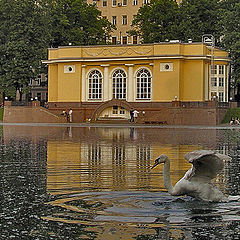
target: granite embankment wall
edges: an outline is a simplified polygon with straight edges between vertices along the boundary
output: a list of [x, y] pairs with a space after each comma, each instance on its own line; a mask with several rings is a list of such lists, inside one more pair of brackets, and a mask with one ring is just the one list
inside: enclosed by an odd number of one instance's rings
[[66, 118], [63, 116], [61, 116], [60, 112], [55, 114], [51, 113], [49, 110], [39, 106], [34, 107], [18, 106], [4, 106], [3, 122], [14, 123], [62, 123], [66, 122]]
[[[157, 124], [180, 125], [212, 125], [212, 126], [220, 124], [229, 108], [236, 107], [236, 103], [219, 103], [210, 101], [212, 102], [174, 102], [166, 104], [153, 104], [142, 105], [142, 103], [134, 103], [125, 106], [124, 108], [128, 110], [133, 109], [137, 109], [139, 112], [137, 123], [142, 124]], [[11, 102], [5, 102], [3, 120], [3, 122], [14, 123], [63, 123], [67, 122], [66, 117], [61, 115], [63, 110], [69, 110], [66, 106], [62, 107], [58, 106], [51, 107], [47, 109], [39, 106], [40, 102], [32, 102], [30, 106], [12, 106]], [[93, 105], [82, 106], [73, 108], [73, 122], [78, 123], [86, 122], [86, 119], [91, 119], [91, 122], [99, 122], [104, 121], [104, 123], [118, 123], [112, 119], [100, 119], [99, 117], [102, 110], [119, 104], [112, 100], [99, 106]], [[124, 123], [128, 123], [127, 118]]]

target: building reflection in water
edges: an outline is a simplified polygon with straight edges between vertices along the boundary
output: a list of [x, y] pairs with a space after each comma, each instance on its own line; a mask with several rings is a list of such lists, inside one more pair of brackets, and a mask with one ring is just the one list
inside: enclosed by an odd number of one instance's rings
[[171, 174], [174, 184], [183, 176], [185, 172], [190, 166], [184, 158], [186, 152], [202, 148], [201, 146], [191, 145], [180, 145], [164, 144], [154, 141], [149, 141], [143, 133], [132, 128], [120, 129], [101, 129], [99, 128], [95, 139], [91, 137], [87, 137], [78, 141], [72, 139], [74, 135], [73, 129], [69, 140], [64, 137], [64, 141], [52, 140], [48, 140], [47, 147], [47, 164], [48, 168], [47, 181], [48, 190], [52, 193], [57, 192], [61, 192], [89, 190], [145, 190], [164, 190], [162, 178], [162, 167], [152, 170], [151, 169], [154, 159], [162, 153], [167, 154], [171, 159]]
[[[163, 201], [163, 205], [156, 205], [155, 209], [160, 210], [158, 222], [149, 221], [149, 226], [146, 220], [149, 216], [158, 217], [147, 208], [149, 199], [155, 194], [154, 203], [159, 200], [159, 195], [169, 199], [169, 195], [162, 192], [164, 188], [162, 178], [161, 167], [151, 170], [150, 168], [155, 158], [162, 153], [167, 154], [171, 160], [171, 177], [174, 185], [190, 166], [184, 158], [185, 153], [197, 149], [213, 149], [231, 156], [233, 160], [227, 163], [222, 175], [217, 180], [219, 185], [226, 186], [226, 190], [232, 193], [239, 194], [239, 145], [240, 133], [236, 131], [200, 130], [176, 129], [100, 128], [80, 128], [68, 127], [46, 128], [17, 126], [11, 127], [4, 126], [2, 141], [2, 155], [11, 152], [9, 162], [17, 156], [25, 156], [24, 149], [29, 156], [25, 162], [25, 157], [13, 164], [20, 168], [14, 179], [18, 179], [19, 173], [28, 176], [28, 172], [34, 173], [29, 180], [29, 189], [47, 188], [47, 192], [51, 194], [65, 194], [52, 197], [55, 208], [43, 214], [42, 219], [47, 221], [47, 227], [52, 222], [68, 223], [65, 227], [67, 234], [72, 233], [75, 226], [85, 226], [86, 239], [89, 232], [96, 233], [96, 239], [119, 239], [123, 236], [127, 239], [178, 239], [194, 239], [199, 236], [199, 230], [204, 234], [209, 232], [209, 226], [214, 223], [219, 224], [220, 228], [216, 229], [217, 234], [221, 231], [220, 239], [234, 231], [234, 223], [238, 228], [237, 221], [228, 221], [221, 223], [225, 207], [219, 212], [219, 204], [213, 212], [211, 205], [203, 205], [200, 209], [199, 205], [192, 205], [171, 201]], [[141, 210], [147, 211], [143, 218], [144, 224], [132, 222], [113, 222], [118, 216], [127, 217], [134, 220], [135, 210], [141, 215]], [[8, 186], [15, 190], [12, 195], [21, 196], [31, 191], [18, 192], [19, 186], [24, 186], [24, 182], [19, 178], [23, 183], [16, 187], [13, 180], [8, 182]], [[99, 217], [112, 217], [112, 220], [106, 222], [95, 219]], [[5, 178], [12, 169], [2, 172]], [[43, 172], [35, 175], [34, 170]], [[47, 216], [49, 212], [53, 212], [52, 216]], [[181, 211], [182, 215], [179, 216], [179, 205]], [[47, 147], [47, 163], [46, 160], [46, 145]], [[171, 213], [176, 212], [172, 219]], [[176, 219], [181, 221], [176, 224]], [[113, 210], [121, 209], [118, 212]], [[112, 209], [114, 205], [118, 207]], [[4, 191], [8, 191], [7, 187]], [[109, 211], [105, 211], [107, 207]], [[205, 225], [201, 225], [204, 221]]]

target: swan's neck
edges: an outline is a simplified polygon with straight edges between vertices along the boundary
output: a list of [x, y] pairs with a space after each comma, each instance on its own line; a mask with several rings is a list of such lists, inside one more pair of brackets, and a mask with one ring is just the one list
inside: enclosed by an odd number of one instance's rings
[[165, 164], [164, 162], [163, 175], [163, 179], [165, 188], [167, 189], [170, 194], [172, 194], [173, 190], [173, 188], [170, 176], [170, 162], [169, 158], [167, 158]]

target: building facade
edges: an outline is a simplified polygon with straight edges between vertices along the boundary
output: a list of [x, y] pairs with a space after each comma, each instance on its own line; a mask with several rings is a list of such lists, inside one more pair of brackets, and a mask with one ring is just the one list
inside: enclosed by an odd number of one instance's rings
[[74, 109], [75, 116], [74, 117], [76, 122], [83, 122], [89, 119], [94, 120], [103, 118], [128, 119], [130, 109], [138, 109], [142, 118], [149, 119], [157, 118], [159, 122], [173, 122], [175, 117], [171, 114], [169, 109], [174, 105], [176, 108], [180, 102], [186, 104], [182, 107], [186, 107], [191, 103], [199, 104], [214, 101], [228, 102], [228, 76], [229, 62], [228, 53], [218, 48], [214, 49], [214, 70], [211, 74], [211, 51], [208, 46], [202, 43], [176, 43], [164, 43], [143, 45], [109, 46], [89, 46], [77, 47], [73, 46], [61, 47], [54, 49], [49, 49], [49, 59], [43, 62], [48, 63], [49, 69], [48, 78], [48, 96], [49, 108], [53, 110], [63, 110], [66, 108], [70, 108]]
[[30, 90], [30, 94], [28, 95], [28, 99], [29, 101], [36, 100], [41, 101], [39, 102], [43, 103], [48, 101], [48, 97], [47, 80], [48, 82], [47, 75], [43, 73], [41, 74], [39, 74], [35, 79], [31, 79], [29, 84]]

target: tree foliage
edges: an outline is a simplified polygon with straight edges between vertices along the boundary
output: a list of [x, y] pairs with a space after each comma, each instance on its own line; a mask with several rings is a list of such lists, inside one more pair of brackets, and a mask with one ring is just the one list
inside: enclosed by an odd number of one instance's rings
[[57, 0], [52, 3], [50, 11], [52, 18], [51, 17], [52, 29], [52, 46], [68, 45], [70, 43], [74, 45], [86, 45], [101, 44], [106, 43], [106, 39], [108, 38], [113, 26], [108, 20], [101, 17], [101, 12], [93, 5], [88, 5], [85, 1], [81, 0]]
[[93, 5], [87, 5], [84, 0], [0, 0], [0, 92], [3, 92], [10, 96], [14, 97], [17, 88], [25, 89], [27, 93], [30, 79], [34, 78], [43, 70], [41, 67], [41, 60], [47, 58], [47, 47], [57, 47], [61, 45], [69, 45], [69, 43], [76, 45], [83, 45], [100, 44], [104, 43], [112, 28], [111, 23], [107, 20], [102, 18], [99, 10]]
[[[10, 95], [14, 95], [17, 87], [26, 87], [34, 74], [33, 69], [38, 69], [40, 60], [46, 56], [46, 49], [49, 37], [46, 18], [45, 20], [45, 11], [42, 5], [42, 1], [28, 0], [15, 1], [13, 0], [1, 0], [0, 3], [0, 57], [0, 90], [5, 92]], [[40, 4], [36, 4], [37, 1]]]
[[223, 0], [221, 3], [221, 23], [223, 27], [222, 32], [222, 39], [221, 46], [225, 48], [225, 49], [229, 51], [231, 59], [232, 59], [232, 66], [233, 70], [232, 75], [233, 80], [237, 83], [240, 83], [240, 1], [238, 0]]
[[172, 39], [178, 39], [182, 41], [187, 41], [189, 38], [196, 42], [196, 41], [201, 42], [203, 34], [212, 34], [215, 38], [215, 44], [229, 51], [232, 62], [233, 69], [232, 76], [235, 82], [240, 82], [240, 4], [239, 0], [184, 0], [177, 6], [175, 0], [152, 0], [149, 4], [145, 5], [139, 9], [138, 13], [132, 24], [132, 30], [128, 32], [132, 35], [138, 34], [142, 39], [142, 43], [163, 42]]
[[202, 35], [207, 34], [212, 34], [218, 42], [221, 34], [221, 27], [219, 23], [220, 17], [220, 5], [218, 0], [183, 0], [179, 7], [180, 7], [181, 20], [179, 23], [179, 31], [181, 32], [180, 36], [181, 40], [185, 41], [189, 38], [195, 41], [202, 41]]
[[219, 19], [220, 17], [218, 0], [183, 0], [179, 6], [175, 0], [152, 0], [150, 3], [140, 8], [132, 24], [133, 30], [129, 32], [131, 35], [138, 34], [144, 43], [161, 42], [171, 39], [178, 39], [184, 41], [188, 40], [190, 38], [195, 41], [201, 41], [202, 34], [212, 34], [218, 39], [220, 35]]
[[150, 3], [145, 5], [139, 9], [138, 13], [134, 19], [132, 24], [133, 28], [130, 34], [135, 35], [139, 35], [142, 39], [143, 43], [149, 43], [165, 41], [167, 39], [174, 39], [178, 38], [178, 24], [180, 15], [178, 6], [175, 0], [152, 0]]

